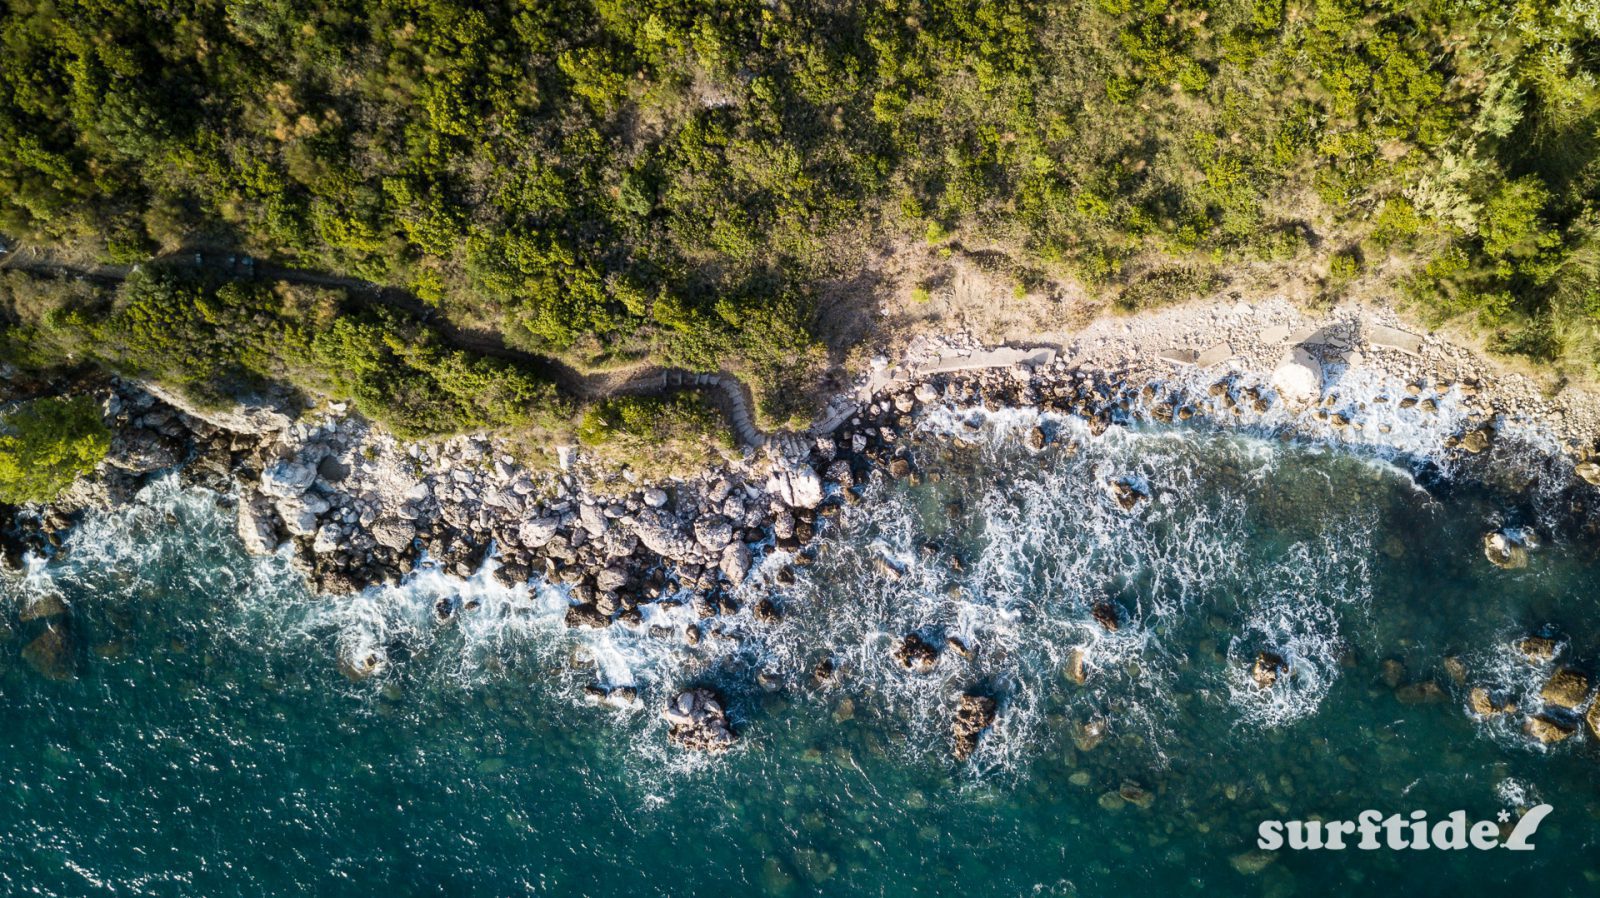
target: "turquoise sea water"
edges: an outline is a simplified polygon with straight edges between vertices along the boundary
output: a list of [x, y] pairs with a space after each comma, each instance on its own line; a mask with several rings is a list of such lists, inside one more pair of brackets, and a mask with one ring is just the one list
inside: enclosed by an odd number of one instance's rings
[[[0, 683], [0, 892], [49, 895], [788, 895], [1501, 894], [1588, 895], [1600, 890], [1600, 750], [1583, 732], [1549, 751], [1529, 745], [1511, 719], [1484, 724], [1466, 714], [1466, 686], [1491, 683], [1530, 703], [1547, 673], [1515, 656], [1510, 641], [1546, 626], [1564, 638], [1558, 661], [1593, 673], [1600, 653], [1600, 575], [1590, 543], [1569, 534], [1536, 551], [1527, 570], [1499, 571], [1482, 558], [1481, 535], [1497, 525], [1552, 526], [1558, 503], [1537, 481], [1503, 494], [1367, 457], [1196, 430], [1113, 431], [1095, 441], [1060, 423], [1082, 449], [1028, 453], [1015, 431], [984, 433], [977, 447], [923, 446], [920, 466], [938, 482], [875, 485], [826, 536], [822, 556], [786, 585], [769, 557], [750, 589], [774, 588], [784, 620], [760, 625], [742, 611], [697, 649], [643, 632], [570, 633], [560, 625], [561, 594], [425, 576], [400, 589], [343, 599], [311, 597], [281, 559], [247, 559], [212, 496], [159, 483], [136, 505], [84, 523], [57, 557], [4, 580]], [[1483, 819], [1543, 801], [1554, 806], [1528, 852], [1355, 851], [1252, 854], [1261, 819], [1348, 819], [1364, 809]], [[673, 690], [691, 682], [718, 685], [744, 738], [736, 752], [710, 760], [670, 750], [655, 711]], [[968, 689], [997, 696], [1001, 718], [966, 765], [948, 759], [954, 699]], [[70, 680], [42, 677], [21, 655], [47, 624], [24, 609], [63, 600]], [[893, 643], [913, 628], [936, 641], [955, 634], [975, 650], [969, 661], [947, 652], [934, 674], [907, 675], [888, 658]], [[1293, 675], [1265, 696], [1247, 684], [1245, 668], [1262, 648], [1285, 654]], [[380, 643], [391, 661], [377, 678], [354, 684], [338, 673], [337, 656]], [[1385, 658], [1405, 663], [1405, 682], [1437, 681], [1440, 701], [1405, 704], [1382, 678]], [[639, 687], [640, 710], [586, 704], [581, 687], [594, 681]], [[434, 598], [464, 592], [480, 604], [446, 627], [431, 621]], [[1129, 477], [1152, 495], [1131, 513], [1116, 506], [1105, 485]], [[826, 653], [839, 661], [839, 683], [817, 687], [809, 670]], [[1102, 601], [1116, 604], [1123, 623], [1109, 634], [1089, 614]], [[1075, 647], [1089, 660], [1084, 685], [1066, 676]], [[1448, 675], [1445, 656], [1465, 663], [1465, 686]], [[1090, 720], [1105, 730], [1097, 745], [1083, 735]]]

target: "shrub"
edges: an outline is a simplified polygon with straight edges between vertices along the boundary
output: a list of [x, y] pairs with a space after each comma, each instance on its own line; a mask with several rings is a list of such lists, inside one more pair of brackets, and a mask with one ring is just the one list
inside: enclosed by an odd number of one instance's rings
[[67, 399], [55, 398], [32, 400], [0, 419], [0, 502], [11, 504], [52, 501], [81, 476], [91, 471], [105, 458], [110, 446], [110, 432], [103, 422], [99, 403], [87, 395]]

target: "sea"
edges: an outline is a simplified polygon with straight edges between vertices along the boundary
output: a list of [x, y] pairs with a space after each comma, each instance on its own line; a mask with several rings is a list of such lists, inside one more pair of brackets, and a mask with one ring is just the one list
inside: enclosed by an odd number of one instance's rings
[[[736, 613], [701, 622], [690, 606], [647, 606], [644, 627], [565, 628], [566, 587], [540, 581], [506, 588], [485, 568], [463, 581], [426, 564], [401, 584], [348, 597], [314, 595], [285, 557], [249, 557], [239, 545], [226, 499], [159, 478], [127, 505], [87, 517], [55, 552], [0, 577], [0, 894], [52, 896], [689, 896], [1600, 895], [1600, 740], [1570, 713], [1571, 738], [1545, 746], [1522, 733], [1546, 679], [1563, 667], [1593, 679], [1600, 662], [1600, 540], [1583, 521], [1592, 492], [1535, 432], [1504, 431], [1490, 451], [1468, 460], [1439, 448], [1454, 399], [1446, 396], [1431, 426], [1374, 406], [1363, 436], [1307, 436], [1270, 421], [1244, 426], [1132, 419], [1095, 437], [1080, 419], [1028, 411], [938, 408], [918, 420], [916, 479], [875, 478], [822, 527], [813, 559], [763, 546]], [[1388, 818], [1514, 822], [1548, 804], [1528, 850], [1347, 845], [1343, 850], [1262, 847], [1263, 823]], [[659, 709], [691, 685], [716, 689], [741, 739], [724, 755], [692, 754], [670, 744]], [[969, 759], [952, 757], [953, 712], [963, 693], [996, 698], [999, 715]], [[1496, 530], [1538, 537], [1524, 568], [1504, 570], [1485, 559], [1483, 536]], [[945, 648], [932, 672], [908, 673], [891, 652], [909, 632]], [[1469, 690], [1482, 686], [1520, 710], [1484, 720], [1470, 713]], [[1250, 674], [1262, 651], [1283, 659], [1277, 683], [1262, 689]], [[636, 688], [634, 705], [595, 703], [585, 686]], [[378, 673], [352, 680], [339, 661], [380, 653]], [[1553, 640], [1554, 658], [1530, 660], [1517, 645], [1532, 634]], [[777, 622], [758, 620], [752, 609], [765, 596], [780, 610]], [[444, 624], [432, 612], [441, 597], [464, 609]], [[686, 625], [705, 630], [698, 646], [680, 638]], [[1050, 435], [1044, 450], [1029, 446], [1035, 426]], [[1126, 509], [1113, 482], [1138, 496]], [[836, 676], [813, 675], [827, 657]]]

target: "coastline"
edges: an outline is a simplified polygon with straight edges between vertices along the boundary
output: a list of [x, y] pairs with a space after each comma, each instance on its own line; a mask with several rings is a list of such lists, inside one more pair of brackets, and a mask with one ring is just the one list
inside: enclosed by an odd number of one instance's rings
[[[1460, 346], [1404, 330], [1394, 317], [1346, 312], [1316, 321], [1283, 301], [1176, 308], [1097, 321], [1078, 331], [1013, 346], [985, 347], [963, 336], [916, 338], [896, 365], [881, 362], [859, 377], [854, 393], [836, 399], [811, 433], [778, 435], [736, 461], [678, 480], [650, 482], [564, 449], [561, 471], [524, 470], [496, 437], [472, 436], [406, 444], [333, 401], [297, 416], [268, 400], [222, 412], [192, 408], [158, 386], [112, 381], [100, 389], [115, 439], [106, 463], [50, 507], [24, 510], [10, 525], [11, 549], [47, 555], [84, 511], [126, 501], [145, 483], [170, 471], [235, 506], [240, 539], [251, 554], [286, 553], [316, 592], [336, 595], [397, 583], [424, 566], [466, 579], [494, 553], [493, 577], [507, 587], [539, 578], [566, 588], [568, 628], [645, 627], [641, 606], [659, 602], [692, 606], [698, 623], [649, 635], [695, 644], [741, 609], [735, 595], [763, 558], [777, 551], [795, 566], [815, 559], [814, 540], [869, 481], [921, 477], [918, 456], [925, 439], [963, 440], [981, 427], [975, 419], [1006, 408], [1038, 413], [1021, 437], [1037, 453], [1075, 437], [1049, 421], [1077, 417], [1092, 440], [1114, 426], [1204, 426], [1345, 448], [1486, 483], [1512, 496], [1542, 477], [1541, 491], [1571, 511], [1565, 523], [1544, 522], [1545, 537], [1594, 529], [1591, 488], [1575, 465], [1587, 459], [1600, 419], [1600, 398], [1574, 389], [1548, 401], [1529, 382]], [[690, 689], [668, 707], [681, 745], [716, 751], [733, 741], [716, 696]], [[995, 716], [993, 703], [965, 695], [970, 712], [956, 743], [968, 751]], [[380, 649], [337, 660], [350, 680], [366, 679], [388, 664]], [[940, 648], [915, 644], [909, 634], [895, 656], [910, 670]], [[618, 705], [637, 701], [633, 689], [596, 683], [591, 696]], [[1144, 499], [1141, 484], [1114, 482], [1105, 485], [1126, 509]], [[476, 609], [441, 599], [433, 610], [440, 623]], [[764, 599], [749, 614], [772, 623], [782, 612]], [[1536, 528], [1514, 530], [1497, 531], [1520, 547]]]

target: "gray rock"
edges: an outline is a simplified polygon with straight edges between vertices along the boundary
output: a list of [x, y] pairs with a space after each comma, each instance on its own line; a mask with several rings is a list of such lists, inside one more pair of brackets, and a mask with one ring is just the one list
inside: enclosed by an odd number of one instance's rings
[[657, 488], [651, 488], [644, 491], [643, 498], [645, 505], [651, 508], [658, 509], [665, 507], [669, 500], [668, 494], [664, 490]]
[[767, 490], [787, 506], [802, 508], [814, 508], [821, 503], [823, 496], [823, 488], [821, 480], [813, 469], [802, 464], [791, 468], [774, 471], [767, 483]]
[[403, 551], [409, 548], [415, 536], [415, 527], [411, 522], [400, 518], [382, 518], [373, 523], [368, 530], [377, 544], [397, 552]]
[[752, 564], [752, 557], [748, 546], [741, 542], [734, 542], [726, 547], [722, 553], [719, 566], [721, 571], [730, 583], [737, 585], [742, 583], [747, 576]]
[[732, 541], [733, 533], [732, 525], [727, 518], [720, 515], [703, 516], [696, 520], [693, 527], [696, 541], [708, 550], [719, 553]]
[[306, 492], [316, 479], [317, 474], [315, 466], [292, 460], [280, 460], [267, 467], [261, 476], [260, 491], [271, 497], [286, 498], [298, 496]]
[[558, 518], [550, 517], [542, 517], [522, 522], [519, 526], [517, 532], [518, 540], [525, 548], [540, 548], [549, 544], [557, 532], [560, 522]]
[[253, 555], [267, 555], [275, 552], [282, 542], [278, 527], [278, 519], [269, 499], [257, 492], [240, 499], [237, 509], [237, 532], [247, 552]]

